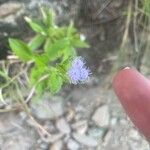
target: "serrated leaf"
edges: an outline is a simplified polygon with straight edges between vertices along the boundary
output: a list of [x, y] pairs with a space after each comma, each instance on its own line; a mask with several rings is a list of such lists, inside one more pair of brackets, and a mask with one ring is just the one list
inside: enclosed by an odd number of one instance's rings
[[36, 87], [36, 90], [38, 95], [42, 95], [47, 89], [48, 88], [48, 84], [47, 80], [44, 80], [39, 83], [38, 84]]
[[12, 50], [21, 60], [26, 61], [31, 60], [33, 55], [32, 51], [31, 50], [28, 46], [27, 44], [20, 40], [16, 39], [9, 38], [9, 43], [10, 47]]
[[46, 35], [46, 33], [44, 27], [38, 23], [27, 17], [25, 17], [25, 19], [26, 21], [35, 32], [40, 33], [44, 35]]
[[47, 66], [49, 61], [49, 60], [48, 56], [44, 53], [45, 54], [38, 54], [34, 56], [35, 63], [39, 66]]
[[43, 68], [41, 68], [37, 67], [39, 68], [35, 67], [33, 68], [32, 69], [30, 74], [30, 78], [31, 84], [35, 84], [37, 81], [38, 83], [38, 81], [40, 77], [40, 75], [41, 77], [44, 71]]
[[40, 34], [36, 35], [29, 43], [30, 44], [28, 44], [31, 49], [34, 50], [38, 49], [44, 42], [45, 40], [45, 36]]
[[54, 71], [55, 72], [52, 72], [50, 76], [49, 83], [50, 90], [52, 93], [53, 94], [57, 93], [61, 88], [63, 82], [61, 77], [58, 73]]
[[47, 54], [49, 58], [49, 59], [53, 60], [57, 58], [59, 52], [62, 51], [67, 47], [68, 47], [69, 43], [68, 39], [62, 39], [57, 41], [53, 44], [49, 43], [51, 45], [47, 45], [45, 48], [45, 51]]
[[37, 85], [35, 84], [40, 83], [40, 79], [44, 76], [48, 74], [48, 71], [46, 66], [34, 66], [34, 68], [32, 68], [30, 75], [30, 80], [32, 85]]

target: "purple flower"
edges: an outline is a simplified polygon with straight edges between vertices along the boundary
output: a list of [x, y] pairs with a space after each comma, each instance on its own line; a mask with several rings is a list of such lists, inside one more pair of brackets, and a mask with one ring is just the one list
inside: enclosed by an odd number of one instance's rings
[[68, 74], [69, 77], [71, 82], [74, 84], [75, 84], [86, 81], [89, 77], [89, 76], [91, 73], [90, 71], [85, 65], [84, 59], [82, 57], [78, 57], [73, 60], [71, 68], [69, 69], [67, 74]]

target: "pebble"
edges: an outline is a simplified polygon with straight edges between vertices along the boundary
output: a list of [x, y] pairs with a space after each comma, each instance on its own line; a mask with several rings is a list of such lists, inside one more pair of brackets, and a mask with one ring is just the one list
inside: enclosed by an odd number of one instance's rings
[[0, 18], [6, 17], [7, 16], [11, 14], [13, 14], [17, 12], [21, 9], [22, 9], [22, 4], [21, 3], [13, 2], [8, 2], [10, 3], [5, 3], [0, 6]]
[[97, 128], [91, 128], [90, 130], [89, 128], [88, 134], [92, 137], [99, 140], [100, 139], [102, 139], [106, 131], [105, 129]]
[[109, 125], [109, 121], [110, 117], [109, 113], [109, 109], [107, 105], [104, 105], [102, 106], [97, 109], [92, 117], [92, 119], [95, 123], [97, 125], [100, 127], [105, 127]]
[[64, 113], [64, 107], [63, 100], [62, 98], [58, 98], [54, 100], [49, 101], [51, 100], [47, 100], [40, 102], [42, 103], [36, 104], [32, 104], [32, 106], [33, 110], [32, 110], [34, 115], [39, 119], [43, 120], [50, 119], [52, 120], [57, 118], [63, 115]]
[[63, 137], [63, 134], [61, 133], [57, 133], [55, 134], [51, 134], [51, 137], [47, 138], [43, 138], [42, 140], [47, 143], [53, 143], [59, 140]]
[[113, 134], [111, 130], [109, 130], [106, 134], [103, 140], [105, 140], [103, 142], [103, 146], [109, 145], [108, 144], [109, 142], [112, 137]]
[[91, 147], [96, 147], [98, 144], [97, 140], [96, 140], [93, 138], [87, 135], [82, 135], [77, 133], [73, 133], [73, 136], [76, 141], [84, 145]]
[[116, 125], [118, 122], [118, 118], [113, 117], [110, 122], [111, 126], [116, 126]]
[[75, 116], [75, 110], [74, 109], [69, 107], [68, 110], [66, 117], [66, 120], [69, 122], [73, 120]]
[[80, 145], [74, 140], [73, 139], [69, 139], [67, 144], [67, 148], [70, 150], [79, 150]]
[[139, 140], [140, 138], [140, 136], [137, 130], [135, 129], [130, 129], [129, 132], [129, 137], [135, 140]]
[[72, 127], [75, 131], [76, 130], [77, 133], [81, 134], [85, 134], [88, 128], [88, 121], [86, 120], [81, 120], [77, 122], [76, 121], [73, 125], [72, 123]]
[[59, 141], [57, 141], [54, 143], [52, 145], [49, 150], [62, 150], [63, 148], [63, 143], [60, 139]]
[[60, 132], [65, 134], [69, 134], [71, 131], [70, 127], [67, 121], [65, 120], [67, 119], [61, 118], [58, 120], [57, 119], [56, 126], [59, 130]]

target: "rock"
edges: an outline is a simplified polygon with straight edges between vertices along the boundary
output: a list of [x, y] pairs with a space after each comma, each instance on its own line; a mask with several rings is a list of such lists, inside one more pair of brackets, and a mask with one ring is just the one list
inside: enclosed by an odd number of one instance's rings
[[70, 127], [68, 123], [64, 118], [59, 118], [61, 119], [58, 119], [56, 123], [56, 127], [58, 128], [60, 132], [65, 134], [69, 134], [71, 131]]
[[110, 117], [109, 113], [109, 109], [107, 105], [102, 105], [104, 106], [99, 107], [95, 112], [92, 118], [92, 119], [96, 124], [97, 125], [101, 127], [105, 127], [109, 125], [109, 119]]
[[80, 145], [75, 141], [73, 139], [69, 139], [67, 144], [67, 148], [70, 150], [79, 150]]
[[104, 146], [108, 145], [110, 144], [108, 144], [113, 134], [111, 130], [107, 132], [103, 140], [103, 144]]
[[94, 138], [99, 140], [102, 139], [106, 131], [106, 130], [98, 128], [90, 128], [88, 132], [89, 136], [93, 137]]
[[116, 126], [116, 125], [118, 122], [118, 118], [114, 117], [110, 119], [112, 120], [110, 122], [111, 126]]
[[72, 123], [72, 127], [75, 131], [76, 130], [77, 133], [81, 134], [85, 134], [88, 128], [88, 124], [87, 120], [81, 120], [77, 122], [73, 124]]
[[39, 147], [40, 149], [41, 150], [47, 150], [49, 147], [48, 143], [42, 142]]
[[31, 141], [30, 140], [32, 139], [27, 139], [27, 138], [22, 136], [21, 138], [21, 136], [17, 136], [17, 137], [8, 138], [5, 142], [3, 146], [3, 149], [6, 150], [20, 150], [20, 148], [23, 150], [31, 149], [31, 143], [30, 145]]
[[96, 147], [98, 144], [97, 140], [96, 140], [93, 138], [87, 135], [82, 135], [77, 133], [73, 133], [73, 136], [75, 140], [84, 145], [91, 147]]
[[32, 104], [32, 106], [33, 110], [32, 110], [34, 115], [38, 118], [43, 120], [50, 119], [55, 119], [63, 115], [64, 113], [64, 108], [63, 99], [59, 97], [55, 97], [55, 100], [43, 100], [41, 103], [37, 104]]
[[16, 13], [22, 9], [22, 4], [21, 3], [13, 2], [7, 2], [9, 3], [5, 3], [1, 5], [0, 6], [0, 18], [3, 18], [9, 15], [15, 14]]
[[67, 111], [66, 120], [69, 122], [73, 120], [75, 116], [75, 110], [73, 108], [69, 107]]
[[129, 132], [129, 137], [135, 140], [139, 140], [140, 138], [140, 136], [137, 130], [134, 129], [130, 129]]
[[48, 143], [53, 143], [59, 140], [63, 137], [64, 134], [60, 133], [55, 133], [57, 134], [51, 134], [51, 137], [50, 138], [46, 138], [42, 139], [44, 141]]
[[62, 150], [63, 148], [63, 143], [60, 139], [59, 141], [57, 141], [54, 143], [52, 145], [49, 150]]

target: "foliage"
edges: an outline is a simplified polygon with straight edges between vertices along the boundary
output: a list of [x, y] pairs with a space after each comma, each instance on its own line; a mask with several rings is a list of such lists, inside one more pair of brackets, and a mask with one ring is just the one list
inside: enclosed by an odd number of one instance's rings
[[20, 58], [19, 59], [26, 63], [26, 62], [30, 61], [34, 64], [32, 68], [31, 67], [30, 78], [31, 85], [35, 87], [37, 91], [37, 93], [42, 94], [45, 90], [50, 90], [53, 94], [58, 92], [61, 88], [63, 84], [69, 82], [69, 78], [67, 74], [67, 72], [70, 67], [73, 60], [76, 56], [76, 48], [86, 48], [89, 46], [88, 45], [85, 41], [81, 40], [80, 35], [74, 26], [72, 22], [71, 22], [69, 26], [66, 26], [60, 27], [55, 24], [55, 15], [53, 11], [46, 8], [41, 8], [42, 20], [38, 21], [37, 20], [26, 17], [25, 18], [26, 22], [28, 23], [31, 28], [36, 34], [28, 43], [26, 43], [18, 39], [13, 38], [9, 38], [9, 43], [10, 47], [14, 53], [16, 55]]
[[142, 1], [143, 5], [143, 10], [145, 14], [145, 15], [150, 16], [150, 1], [148, 0], [144, 0]]

